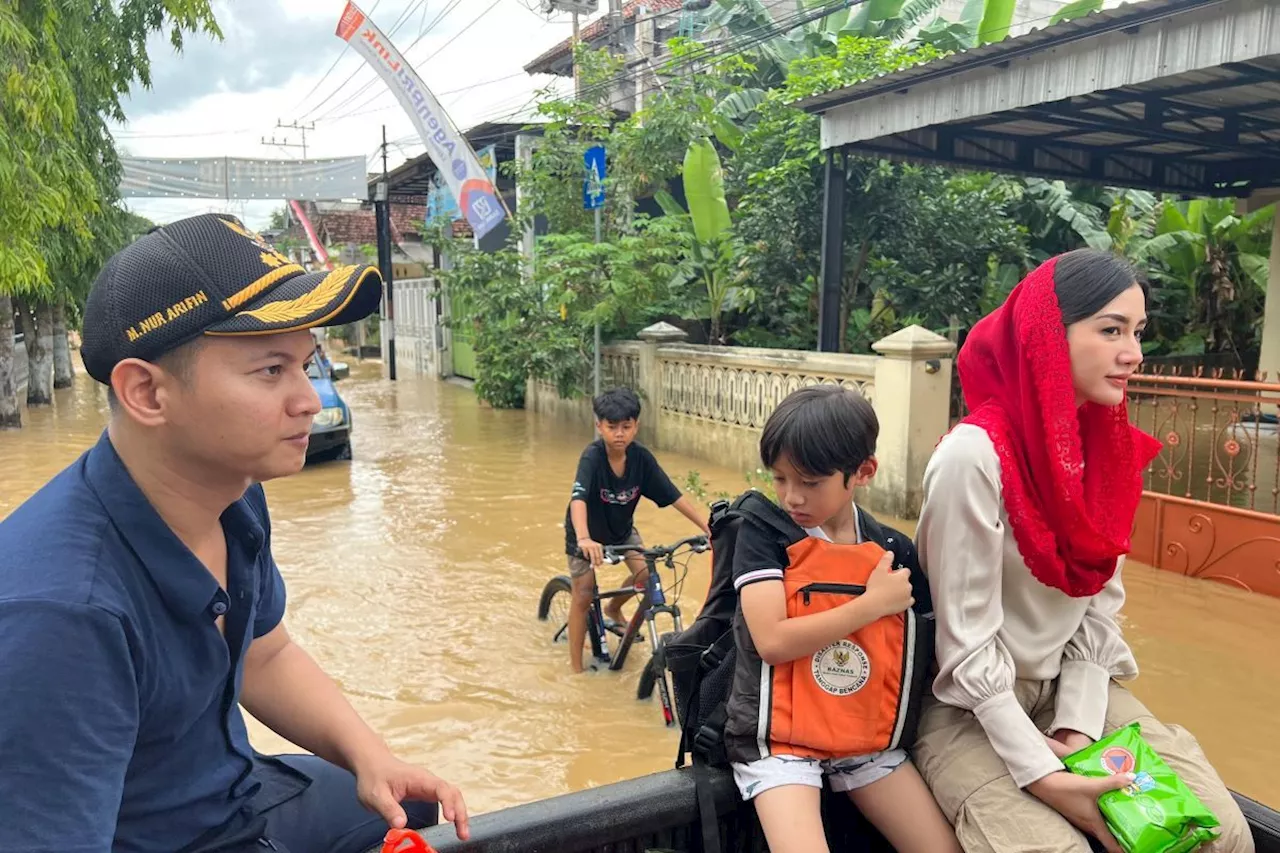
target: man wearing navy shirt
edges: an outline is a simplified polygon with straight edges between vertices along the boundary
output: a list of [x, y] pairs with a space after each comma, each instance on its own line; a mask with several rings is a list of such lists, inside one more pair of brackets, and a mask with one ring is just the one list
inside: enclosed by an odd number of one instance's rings
[[[201, 215], [153, 230], [112, 258], [97, 278], [85, 308], [82, 355], [89, 374], [108, 387], [111, 419], [99, 442], [0, 523], [0, 849], [9, 853], [193, 853], [272, 850], [299, 853], [358, 853], [379, 842], [389, 826], [420, 828], [437, 822], [437, 803], [461, 839], [468, 836], [466, 807], [457, 789], [426, 771], [398, 761], [307, 653], [291, 640], [282, 620], [287, 592], [271, 553], [271, 526], [261, 482], [297, 472], [304, 464], [310, 424], [320, 405], [305, 370], [314, 348], [309, 328], [355, 322], [378, 308], [382, 285], [376, 269], [361, 265], [309, 274], [227, 215]], [[314, 755], [264, 757], [250, 749], [241, 704], [266, 726]]]

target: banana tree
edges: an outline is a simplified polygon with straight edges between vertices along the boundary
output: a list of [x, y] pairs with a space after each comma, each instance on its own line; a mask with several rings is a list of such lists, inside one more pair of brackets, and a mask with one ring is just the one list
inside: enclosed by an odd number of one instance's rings
[[858, 10], [850, 15], [847, 24], [838, 31], [843, 35], [883, 38], [898, 42], [904, 40], [915, 27], [943, 6], [943, 0], [869, 0], [859, 6]]
[[1054, 253], [1082, 242], [1092, 248], [1125, 252], [1129, 242], [1138, 237], [1149, 237], [1153, 233], [1155, 218], [1158, 214], [1156, 197], [1150, 192], [1128, 188], [1085, 185], [1070, 187], [1063, 181], [1028, 178], [1023, 180], [1009, 179], [1008, 191], [1021, 203], [1015, 208], [1037, 244], [1054, 247]]
[[[831, 0], [797, 0], [797, 10], [777, 20], [759, 0], [717, 0], [703, 13], [705, 30], [715, 38], [730, 43], [747, 42], [751, 46], [742, 51], [754, 65], [756, 85], [730, 95], [717, 107], [716, 113], [732, 121], [743, 121], [758, 107], [767, 89], [779, 87], [785, 82], [792, 64], [797, 60], [834, 54], [840, 36], [874, 37], [902, 41], [916, 25], [943, 5], [944, 0], [869, 0], [855, 9], [835, 8], [828, 14], [799, 26], [793, 25], [800, 17], [833, 5]], [[777, 30], [777, 36], [761, 40], [761, 33]]]
[[1187, 202], [1163, 202], [1152, 238], [1130, 243], [1130, 256], [1140, 265], [1151, 268], [1159, 290], [1157, 296], [1166, 309], [1180, 307], [1184, 333], [1174, 347], [1181, 352], [1237, 352], [1252, 350], [1260, 326], [1263, 302], [1267, 288], [1271, 230], [1275, 212], [1275, 204], [1241, 217], [1232, 199], [1199, 199]]
[[677, 286], [697, 281], [705, 290], [705, 308], [709, 323], [709, 340], [717, 345], [725, 343], [721, 319], [725, 310], [735, 305], [740, 293], [732, 279], [737, 257], [728, 205], [725, 197], [723, 172], [718, 154], [710, 139], [703, 136], [690, 143], [684, 159], [682, 177], [684, 193], [689, 207], [688, 213], [666, 190], [654, 196], [667, 215], [681, 218], [686, 225], [686, 256], [677, 266], [673, 282]]
[[[1003, 40], [1010, 32], [1018, 0], [968, 0], [958, 21], [949, 21], [940, 16], [922, 28], [916, 36], [916, 41], [949, 51], [960, 51]], [[1084, 16], [1102, 9], [1104, 0], [1075, 0], [1061, 7], [1047, 22], [1052, 25]]]

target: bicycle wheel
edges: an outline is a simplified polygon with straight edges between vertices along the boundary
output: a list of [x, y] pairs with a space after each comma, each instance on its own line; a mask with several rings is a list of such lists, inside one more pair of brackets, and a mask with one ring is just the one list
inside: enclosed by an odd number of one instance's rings
[[556, 576], [547, 582], [541, 594], [537, 615], [539, 620], [545, 622], [550, 621], [552, 626], [551, 642], [555, 643], [560, 642], [567, 642], [567, 626], [572, 596], [572, 583], [568, 576]]
[[640, 676], [637, 686], [636, 696], [638, 700], [646, 700], [651, 698], [658, 679], [665, 678], [665, 656], [664, 651], [665, 645], [675, 632], [665, 632], [658, 637], [658, 651], [650, 658]]

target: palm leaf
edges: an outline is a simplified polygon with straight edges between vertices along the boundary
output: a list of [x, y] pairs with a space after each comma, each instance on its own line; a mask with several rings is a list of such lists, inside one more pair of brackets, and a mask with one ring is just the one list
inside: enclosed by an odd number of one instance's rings
[[1049, 22], [1051, 25], [1076, 19], [1102, 9], [1103, 0], [1075, 0], [1061, 8], [1052, 15]]
[[1183, 232], [1192, 230], [1190, 223], [1176, 203], [1166, 202], [1157, 223], [1156, 234], [1161, 235], [1174, 232]]
[[674, 217], [687, 216], [687, 212], [669, 191], [663, 189], [657, 191], [654, 195], [654, 199], [666, 215]]
[[745, 134], [733, 121], [723, 115], [712, 113], [711, 120], [716, 138], [731, 151], [736, 151], [740, 148]]
[[714, 113], [732, 120], [740, 120], [756, 111], [765, 98], [766, 90], [757, 88], [737, 90], [720, 101], [714, 109]]
[[1204, 200], [1197, 199], [1191, 201], [1186, 204], [1185, 216], [1191, 230], [1200, 234], [1206, 234], [1206, 204]]
[[1199, 264], [1196, 258], [1196, 250], [1203, 247], [1203, 236], [1189, 230], [1180, 230], [1160, 233], [1141, 244], [1134, 254], [1134, 261], [1140, 263], [1154, 260], [1164, 263], [1181, 278], [1194, 274]]
[[959, 22], [970, 29], [976, 34], [980, 29], [986, 4], [986, 0], [967, 0], [965, 7], [963, 9]]
[[868, 14], [871, 20], [878, 21], [887, 21], [897, 16], [901, 12], [906, 0], [867, 0]]
[[843, 34], [856, 35], [868, 35], [872, 26], [871, 7], [871, 3], [862, 3], [846, 25], [842, 32]]

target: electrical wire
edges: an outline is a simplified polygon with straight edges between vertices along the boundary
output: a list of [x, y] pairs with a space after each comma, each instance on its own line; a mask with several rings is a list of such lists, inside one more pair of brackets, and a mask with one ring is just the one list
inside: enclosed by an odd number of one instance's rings
[[[665, 65], [664, 73], [673, 76], [683, 71], [690, 71], [699, 64], [742, 54], [757, 46], [803, 25], [827, 16], [843, 9], [858, 5], [868, 0], [841, 0], [815, 10], [797, 12], [769, 24], [763, 24], [733, 35], [724, 41], [716, 49]], [[647, 65], [641, 66], [638, 62], [636, 70], [581, 88], [575, 96], [576, 100], [584, 100], [609, 91], [620, 85], [638, 81], [649, 71]], [[488, 117], [485, 121], [491, 121], [518, 116], [537, 101], [539, 93], [535, 92], [524, 104], [510, 112]], [[642, 95], [657, 91], [658, 86], [650, 86], [640, 91]]]
[[[663, 71], [670, 76], [691, 71], [700, 64], [739, 55], [792, 30], [840, 11], [867, 2], [867, 0], [841, 0], [813, 10], [797, 12], [769, 24], [763, 24], [733, 35], [719, 44], [718, 48], [664, 65]], [[583, 88], [578, 99], [588, 98], [609, 91], [618, 85], [637, 81], [649, 72], [647, 68], [638, 65], [636, 70]], [[652, 87], [645, 92], [653, 91]]]
[[[373, 77], [367, 81], [337, 104], [329, 108], [324, 114], [317, 117], [314, 121], [321, 121], [330, 120], [335, 114], [351, 105], [371, 88], [381, 82], [381, 77], [375, 72]], [[410, 51], [418, 44], [451, 12], [460, 5], [461, 0], [452, 0], [427, 27], [401, 54], [407, 58]], [[355, 109], [363, 108], [368, 102], [361, 105]]]
[[[360, 63], [342, 83], [320, 102], [299, 117], [299, 121], [304, 120], [320, 109], [326, 103], [335, 96], [362, 71], [368, 68], [367, 63]], [[388, 38], [396, 32], [408, 18], [408, 15], [424, 4], [427, 0], [415, 0], [415, 2], [403, 12], [388, 34]]]
[[[496, 0], [483, 11], [425, 59], [418, 65], [424, 65], [431, 61], [451, 45], [500, 4], [503, 0]], [[390, 91], [385, 89], [376, 93], [363, 103], [353, 108], [357, 110], [366, 108]], [[328, 115], [331, 121], [344, 116], [332, 116], [332, 109]]]
[[[325, 73], [308, 92], [298, 102], [299, 109], [313, 95], [328, 78], [332, 73], [346, 53], [350, 46], [349, 42], [344, 42], [333, 62]], [[376, 0], [373, 6], [368, 13], [370, 17], [376, 11], [382, 0]]]
[[[742, 54], [757, 46], [798, 27], [848, 8], [852, 8], [863, 4], [868, 0], [847, 0], [830, 4], [812, 12], [798, 12], [768, 25], [761, 25], [734, 35], [717, 45], [721, 50], [712, 50], [677, 63], [669, 63], [662, 69], [669, 77], [680, 71], [688, 71], [700, 63]], [[640, 80], [650, 70], [642, 60], [634, 63], [635, 70], [584, 88], [579, 92], [578, 99], [587, 98], [606, 91], [618, 85]], [[1052, 13], [1018, 22], [1020, 27], [1048, 21], [1053, 17]], [[656, 91], [658, 87], [648, 86], [639, 93], [648, 94]], [[988, 32], [995, 32], [1004, 27], [978, 32], [978, 39]], [[648, 18], [660, 17], [665, 13], [655, 13]], [[673, 13], [669, 9], [665, 14]]]

